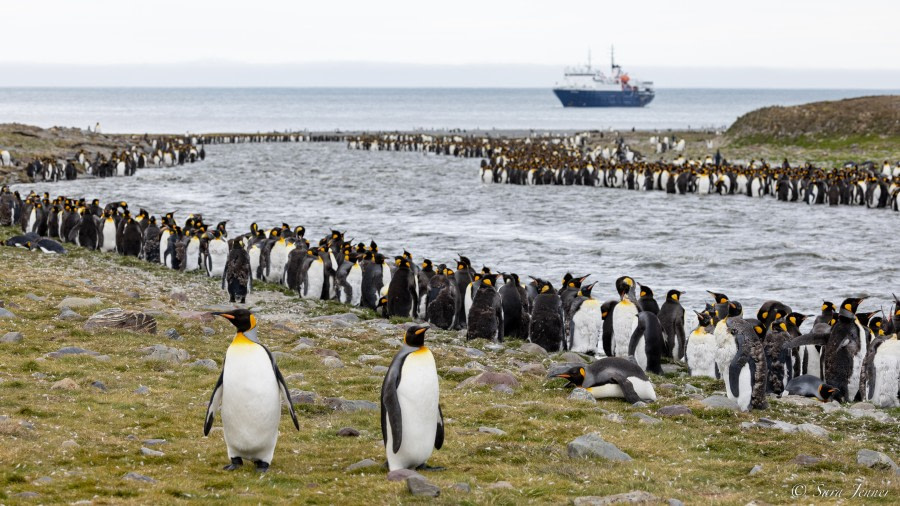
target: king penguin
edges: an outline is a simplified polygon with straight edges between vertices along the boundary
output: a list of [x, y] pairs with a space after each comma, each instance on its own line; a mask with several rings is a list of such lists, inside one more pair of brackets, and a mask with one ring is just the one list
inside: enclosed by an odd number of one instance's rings
[[710, 331], [712, 328], [712, 318], [706, 313], [695, 312], [698, 320], [698, 325], [691, 333], [686, 345], [685, 357], [689, 367], [691, 376], [695, 376], [715, 378], [717, 377], [716, 353], [717, 345], [715, 337]]
[[658, 316], [663, 329], [663, 336], [666, 342], [666, 355], [677, 360], [684, 360], [686, 346], [685, 325], [685, 312], [680, 303], [680, 297], [685, 293], [678, 290], [673, 289], [668, 291], [666, 298], [662, 306], [659, 310]]
[[727, 331], [734, 339], [738, 343], [737, 352], [729, 365], [728, 381], [730, 385], [728, 391], [733, 397], [742, 411], [748, 411], [752, 409], [765, 409], [769, 406], [766, 399], [767, 379], [767, 370], [764, 343], [750, 323], [738, 317], [733, 317], [726, 320]]
[[625, 358], [619, 357], [604, 357], [588, 365], [578, 365], [571, 367], [566, 367], [562, 370], [551, 370], [548, 377], [564, 378], [572, 384], [587, 389], [596, 399], [613, 398], [623, 398], [628, 402], [633, 404], [639, 401], [654, 402], [657, 398], [652, 384], [644, 371], [637, 365]]
[[444, 440], [444, 423], [439, 401], [439, 382], [434, 358], [430, 350], [424, 346], [424, 336], [428, 326], [411, 326], [406, 331], [402, 347], [394, 357], [383, 381], [381, 392], [381, 426], [389, 470], [423, 468], [434, 450], [442, 447]]
[[223, 468], [230, 471], [241, 467], [245, 458], [254, 462], [259, 473], [267, 471], [272, 459], [277, 441], [282, 399], [287, 403], [294, 426], [299, 430], [299, 424], [292, 404], [288, 387], [269, 350], [258, 341], [256, 317], [247, 309], [239, 309], [228, 312], [211, 313], [227, 319], [236, 327], [237, 332], [226, 353], [222, 371], [212, 393], [204, 425], [204, 435], [208, 437], [216, 411], [221, 411], [225, 442], [231, 463]]
[[565, 319], [561, 298], [553, 289], [552, 285], [547, 281], [536, 278], [538, 294], [534, 299], [529, 331], [529, 341], [539, 345], [549, 352], [564, 351], [566, 346]]
[[616, 290], [620, 300], [612, 310], [613, 337], [612, 350], [613, 355], [625, 357], [627, 356], [634, 320], [638, 313], [635, 294], [636, 288], [636, 282], [630, 277], [624, 276], [617, 279], [615, 283]]
[[240, 298], [240, 303], [245, 303], [247, 295], [251, 289], [252, 277], [249, 255], [244, 246], [242, 237], [239, 237], [231, 242], [229, 251], [222, 278], [222, 282], [223, 288], [227, 288], [230, 298], [230, 302], [235, 303], [237, 298]]
[[649, 311], [641, 311], [637, 316], [637, 321], [630, 339], [628, 351], [628, 356], [633, 356], [640, 367], [645, 370], [660, 375], [664, 375], [661, 365], [661, 358], [663, 354], [664, 343], [662, 333], [662, 328], [657, 315]]
[[568, 347], [571, 351], [593, 355], [603, 350], [600, 341], [603, 328], [602, 303], [591, 295], [594, 283], [581, 287], [572, 301], [571, 305], [568, 328]]
[[496, 342], [502, 342], [504, 335], [504, 312], [501, 297], [496, 288], [496, 282], [498, 274], [483, 274], [477, 290], [474, 295], [472, 304], [467, 314], [467, 340], [482, 338]]

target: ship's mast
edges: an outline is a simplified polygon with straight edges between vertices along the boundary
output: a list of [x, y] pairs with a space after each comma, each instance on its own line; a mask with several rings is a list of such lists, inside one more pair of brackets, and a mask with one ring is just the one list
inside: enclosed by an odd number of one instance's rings
[[588, 68], [590, 71], [591, 67], [591, 50], [589, 47], [588, 52]]

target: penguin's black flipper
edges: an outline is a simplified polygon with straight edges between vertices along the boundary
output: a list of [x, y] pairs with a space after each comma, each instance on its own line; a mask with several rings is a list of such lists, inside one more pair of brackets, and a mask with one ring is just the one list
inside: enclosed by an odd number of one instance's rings
[[434, 449], [441, 449], [444, 439], [444, 425], [442, 411], [439, 404], [439, 421], [438, 419]]
[[615, 373], [611, 378], [615, 383], [619, 385], [624, 395], [625, 400], [630, 404], [633, 404], [642, 400], [635, 390], [630, 381], [623, 375], [619, 373]]
[[645, 328], [642, 319], [638, 317], [638, 322], [635, 327], [629, 342], [628, 352], [628, 356], [630, 357], [635, 355], [636, 349], [641, 336], [643, 336]]
[[737, 398], [740, 392], [740, 375], [743, 368], [748, 362], [747, 356], [742, 355], [733, 360], [729, 367], [729, 383], [728, 388], [731, 395]]
[[224, 370], [224, 361], [223, 363], [223, 368], [218, 379], [211, 396], [206, 415], [204, 426], [204, 436], [208, 436], [212, 426], [215, 414], [221, 404], [222, 390]]
[[402, 441], [402, 421], [401, 410], [397, 393], [397, 388], [400, 382], [403, 362], [406, 358], [406, 355], [396, 357], [397, 362], [396, 368], [392, 362], [382, 386], [381, 419], [383, 442], [387, 444], [387, 424], [389, 421], [391, 430], [393, 451], [395, 454], [399, 451]]
[[829, 333], [811, 333], [802, 335], [791, 340], [785, 343], [782, 348], [787, 349], [794, 348], [805, 345], [825, 345], [827, 342], [830, 335], [830, 331]]
[[280, 388], [289, 408], [289, 412], [293, 423], [296, 429], [299, 430], [299, 423], [293, 406], [288, 387], [285, 380], [278, 367], [271, 352], [264, 346], [264, 348], [269, 356], [277, 381], [280, 386]]

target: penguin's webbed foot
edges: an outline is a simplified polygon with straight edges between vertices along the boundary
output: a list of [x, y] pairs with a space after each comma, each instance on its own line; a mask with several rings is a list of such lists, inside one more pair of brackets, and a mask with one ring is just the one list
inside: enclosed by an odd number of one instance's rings
[[447, 468], [440, 466], [430, 466], [426, 463], [422, 464], [415, 469], [418, 471], [420, 470], [425, 471], [443, 471]]
[[239, 468], [243, 465], [243, 461], [241, 457], [235, 457], [231, 459], [231, 464], [224, 466], [223, 469], [229, 471], [233, 471]]
[[267, 472], [269, 467], [269, 463], [259, 460], [255, 461], [254, 462], [256, 466], [256, 471], [259, 473], [263, 473]]

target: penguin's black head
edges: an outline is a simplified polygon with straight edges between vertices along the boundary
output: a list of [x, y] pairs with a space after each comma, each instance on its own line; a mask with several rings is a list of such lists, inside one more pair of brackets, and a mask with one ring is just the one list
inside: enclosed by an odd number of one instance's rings
[[[757, 336], [762, 339], [765, 337], [767, 330], [760, 321], [755, 321], [754, 324], [753, 329]], [[774, 330], [778, 330], [776, 327], [777, 323], [772, 324]]]
[[864, 298], [848, 298], [843, 301], [840, 308], [840, 316], [850, 319], [854, 319], [856, 316], [855, 314], [861, 302], [866, 299]]
[[237, 309], [227, 312], [214, 312], [211, 314], [222, 317], [230, 321], [236, 328], [240, 332], [246, 332], [256, 327], [257, 323], [256, 317], [248, 309]]
[[496, 281], [499, 275], [495, 274], [483, 274], [481, 280], [482, 284], [492, 287], [496, 286]]
[[667, 300], [671, 300], [677, 302], [679, 302], [681, 296], [684, 292], [678, 290], [672, 289], [667, 292]]
[[561, 282], [561, 286], [564, 287], [570, 286], [568, 284], [572, 279], [573, 281], [573, 276], [572, 274], [567, 272], [564, 276]]
[[604, 302], [601, 306], [601, 317], [605, 320], [610, 317], [614, 308], [618, 304], [618, 300], [611, 300]]
[[373, 253], [378, 251], [378, 246], [375, 242], [374, 240], [370, 242], [369, 248]]
[[829, 301], [824, 301], [821, 308], [822, 314], [827, 316], [831, 316], [836, 309], [834, 303]]
[[640, 298], [653, 298], [654, 294], [651, 288], [646, 286], [647, 285], [641, 285], [641, 287], [639, 295]]
[[712, 322], [712, 317], [708, 311], [698, 312], [694, 311], [697, 314], [699, 326], [705, 327], [710, 325]]
[[596, 283], [596, 282], [581, 287], [578, 293], [579, 296], [590, 298], [591, 296], [592, 289]]
[[844, 402], [844, 398], [841, 390], [833, 386], [824, 383], [819, 385], [818, 390], [822, 398], [823, 402], [828, 402], [832, 400], [840, 402]]
[[879, 311], [873, 311], [866, 313], [858, 313], [856, 316], [862, 326], [868, 326], [871, 320]]
[[722, 293], [718, 293], [710, 291], [706, 291], [714, 298], [716, 304], [724, 304], [728, 302], [728, 296]]
[[431, 271], [433, 268], [433, 264], [431, 260], [429, 259], [424, 259], [421, 265], [422, 269], [426, 271]]
[[570, 385], [580, 386], [584, 383], [585, 377], [585, 370], [583, 366], [577, 365], [558, 373], [554, 373], [549, 375], [550, 378], [562, 378], [567, 380]]
[[798, 329], [808, 317], [807, 315], [795, 312], [791, 312], [786, 316], [784, 318], [785, 322], [788, 326], [793, 328]]
[[423, 347], [425, 334], [429, 327], [427, 326], [411, 326], [406, 331], [404, 338], [404, 344], [408, 346], [419, 348]]
[[294, 230], [294, 233], [296, 237], [300, 238], [304, 237], [305, 231], [305, 227], [301, 226], [297, 226]]
[[404, 250], [402, 255], [403, 257], [404, 258], [408, 260], [412, 260], [413, 258], [412, 254], [406, 250]]
[[884, 335], [884, 321], [882, 317], [878, 316], [869, 319], [867, 326], [876, 336]]
[[547, 281], [540, 279], [535, 279], [536, 283], [536, 287], [539, 294], [548, 294], [554, 292], [553, 287], [551, 283]]
[[616, 280], [615, 285], [617, 292], [620, 297], [624, 297], [629, 291], [635, 287], [635, 283], [633, 278], [626, 276], [622, 276]]
[[386, 296], [381, 296], [383, 297], [380, 297], [378, 302], [376, 305], [376, 310], [379, 308], [387, 306], [388, 300]]

